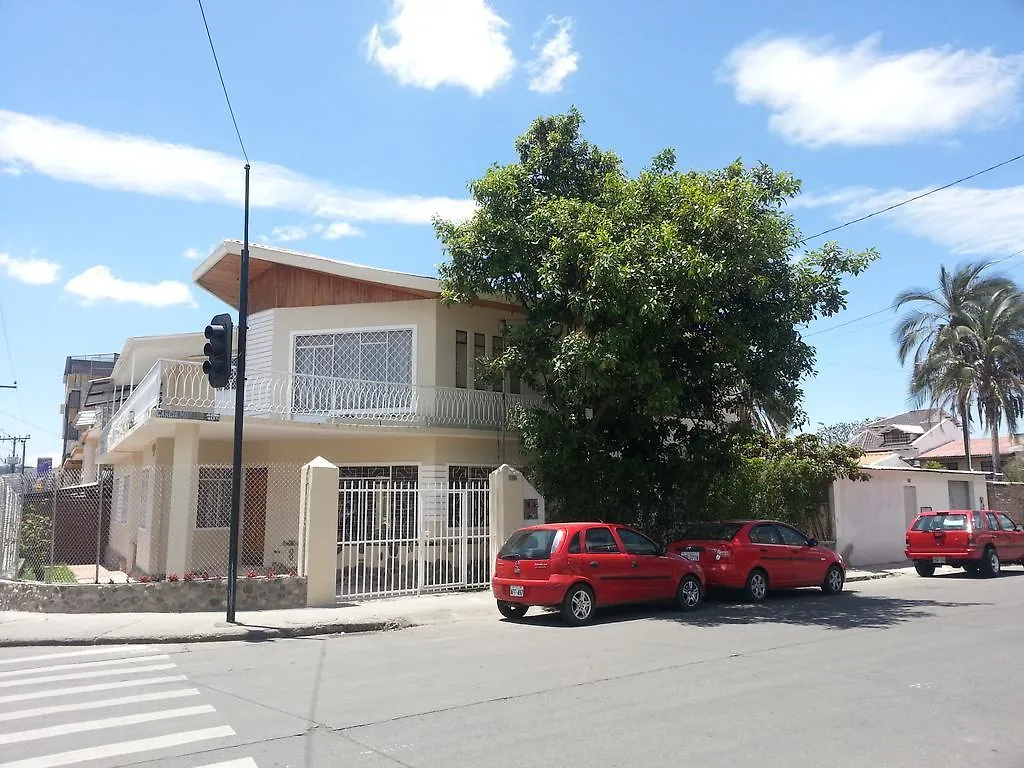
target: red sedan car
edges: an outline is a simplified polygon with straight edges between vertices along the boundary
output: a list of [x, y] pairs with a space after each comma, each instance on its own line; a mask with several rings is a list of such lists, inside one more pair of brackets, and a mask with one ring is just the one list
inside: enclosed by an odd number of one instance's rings
[[597, 607], [631, 603], [674, 601], [681, 610], [693, 610], [700, 605], [704, 592], [704, 576], [699, 564], [667, 552], [665, 548], [640, 532], [627, 527], [602, 523], [567, 523], [532, 526], [520, 529], [511, 535], [497, 555], [492, 582], [492, 589], [500, 613], [507, 618], [522, 618], [531, 606], [558, 607], [568, 624], [581, 625], [591, 620]]
[[827, 594], [839, 594], [844, 586], [846, 570], [842, 557], [837, 553], [824, 547], [786, 523], [768, 520], [701, 522], [687, 531], [685, 536], [669, 545], [669, 550], [700, 563], [705, 573], [707, 586], [744, 590], [748, 599], [757, 602], [764, 600], [769, 590], [819, 586]]

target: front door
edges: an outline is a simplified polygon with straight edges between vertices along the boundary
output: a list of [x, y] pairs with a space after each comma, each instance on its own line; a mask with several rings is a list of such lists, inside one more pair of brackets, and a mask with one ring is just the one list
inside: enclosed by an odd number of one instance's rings
[[250, 568], [257, 568], [264, 565], [264, 559], [268, 471], [266, 467], [246, 468], [245, 477], [243, 516], [240, 549], [240, 560], [243, 567]]
[[677, 585], [674, 581], [678, 572], [676, 565], [666, 557], [661, 555], [662, 548], [654, 541], [634, 530], [620, 527], [616, 531], [628, 557], [631, 570], [628, 589], [636, 594], [636, 600], [663, 600], [675, 596]]
[[780, 524], [775, 526], [789, 550], [791, 559], [788, 570], [790, 581], [795, 586], [811, 586], [823, 584], [825, 576], [825, 561], [822, 553], [816, 548], [810, 546], [806, 537], [796, 529]]

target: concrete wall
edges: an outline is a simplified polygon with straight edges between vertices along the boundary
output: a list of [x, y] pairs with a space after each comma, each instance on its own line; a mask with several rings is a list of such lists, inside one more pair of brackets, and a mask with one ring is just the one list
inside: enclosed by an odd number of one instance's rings
[[859, 566], [905, 561], [904, 551], [906, 530], [921, 507], [931, 507], [935, 510], [950, 509], [949, 481], [968, 481], [974, 509], [988, 506], [988, 494], [983, 474], [970, 475], [936, 471], [865, 468], [870, 478], [868, 482], [837, 481], [833, 489], [836, 529], [837, 550], [845, 557], [850, 565]]
[[954, 440], [960, 440], [962, 443], [962, 431], [952, 420], [943, 420], [940, 424], [928, 431], [914, 442], [914, 447], [918, 455], [927, 452], [947, 443]]

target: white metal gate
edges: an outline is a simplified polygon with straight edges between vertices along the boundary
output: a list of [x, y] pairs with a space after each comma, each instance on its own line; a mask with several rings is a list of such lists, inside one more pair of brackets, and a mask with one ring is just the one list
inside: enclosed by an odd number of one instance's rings
[[362, 599], [439, 591], [483, 588], [488, 586], [490, 577], [489, 527], [489, 484], [476, 479], [454, 484], [423, 485], [418, 480], [416, 467], [342, 467], [339, 492], [338, 569], [338, 599]]

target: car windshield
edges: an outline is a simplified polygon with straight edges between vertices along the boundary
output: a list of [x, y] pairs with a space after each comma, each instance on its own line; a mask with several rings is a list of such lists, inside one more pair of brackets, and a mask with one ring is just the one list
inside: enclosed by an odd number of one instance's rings
[[523, 529], [515, 532], [506, 542], [497, 555], [501, 559], [542, 560], [549, 559], [552, 552], [556, 550], [564, 535], [564, 531], [560, 529]]
[[948, 515], [929, 515], [920, 517], [914, 524], [912, 529], [916, 531], [962, 531], [967, 530], [967, 516], [963, 514], [952, 514]]
[[697, 524], [688, 529], [683, 536], [681, 540], [714, 540], [727, 541], [732, 539], [741, 528], [741, 524], [735, 523], [724, 523], [716, 522], [714, 523], [703, 523]]

